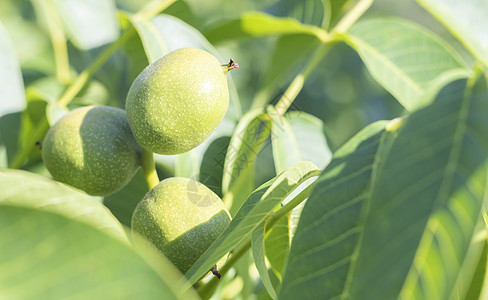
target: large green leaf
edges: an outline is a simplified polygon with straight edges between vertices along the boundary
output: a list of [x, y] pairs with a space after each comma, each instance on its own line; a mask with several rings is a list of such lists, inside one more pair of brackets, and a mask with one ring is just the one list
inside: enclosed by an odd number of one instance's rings
[[333, 161], [320, 177], [303, 211], [290, 252], [290, 258], [280, 294], [284, 299], [308, 296], [320, 295], [323, 300], [339, 296], [355, 299], [401, 298], [438, 299], [452, 299], [466, 292], [467, 287], [460, 276], [472, 276], [475, 267], [469, 268], [468, 253], [480, 253], [471, 249], [487, 187], [488, 129], [488, 93], [485, 82], [482, 78], [473, 88], [472, 81], [458, 80], [442, 89], [433, 104], [415, 112], [402, 121], [394, 121], [389, 125], [380, 145], [378, 136], [368, 152], [355, 151], [349, 156], [340, 155], [342, 163], [338, 164]]
[[53, 0], [64, 25], [67, 34], [71, 41], [78, 47], [82, 49], [91, 49], [112, 42], [118, 38], [119, 34], [119, 26], [117, 21], [116, 8], [113, 0]]
[[459, 57], [451, 47], [438, 37], [419, 26], [405, 20], [388, 18], [376, 18], [358, 22], [343, 36], [345, 41], [359, 53], [372, 76], [402, 104], [407, 110], [413, 110], [428, 104], [433, 98], [425, 95], [433, 95], [445, 84], [456, 79], [469, 76], [469, 72], [462, 63]]
[[[280, 299], [292, 299], [300, 293], [303, 299], [313, 299], [314, 295], [322, 299], [328, 299], [341, 294], [347, 272], [347, 266], [342, 265], [342, 258], [352, 255], [353, 247], [346, 247], [359, 239], [359, 233], [356, 229], [360, 210], [367, 195], [367, 190], [375, 158], [386, 122], [377, 122], [365, 128], [336, 152], [327, 168], [322, 173], [316, 183], [302, 213], [300, 222], [294, 237], [290, 251], [288, 264], [284, 276], [280, 293]], [[334, 270], [333, 274], [328, 275], [327, 270]], [[339, 269], [334, 268], [337, 261]]]
[[450, 0], [417, 0], [420, 4], [449, 29], [473, 54], [488, 67], [488, 20], [486, 17], [488, 10], [488, 2], [481, 0], [466, 0], [462, 1]]
[[288, 196], [299, 186], [308, 179], [318, 174], [316, 166], [309, 162], [301, 162], [294, 165], [284, 172], [256, 189], [249, 197], [239, 210], [229, 225], [219, 238], [215, 241], [210, 246], [206, 251], [194, 264], [185, 275], [191, 283], [195, 283], [199, 279], [208, 272], [213, 265], [223, 256], [237, 246], [247, 238], [250, 238], [252, 232], [280, 202]]
[[207, 39], [212, 43], [217, 43], [224, 40], [231, 39], [236, 39], [250, 37], [256, 37], [272, 35], [295, 34], [307, 34], [319, 39], [324, 39], [326, 35], [326, 32], [318, 27], [310, 25], [303, 24], [293, 18], [282, 18], [276, 17], [260, 12], [245, 12], [237, 19], [224, 22], [211, 29], [206, 35]]
[[85, 223], [117, 238], [127, 241], [127, 238], [121, 225], [108, 209], [88, 195], [82, 192], [61, 183], [39, 175], [24, 171], [7, 169], [0, 172], [0, 205], [12, 205], [33, 208], [54, 213], [59, 214], [74, 220]]
[[0, 103], [0, 116], [22, 110], [26, 105], [23, 82], [19, 64], [9, 37], [1, 22], [0, 25]]
[[176, 280], [178, 273], [172, 265], [159, 256], [149, 262], [144, 259], [125, 243], [111, 237], [83, 222], [79, 222], [60, 214], [49, 212], [49, 209], [40, 210], [24, 206], [18, 206], [13, 203], [0, 202], [0, 299], [115, 299], [153, 298], [164, 299], [199, 299], [191, 289], [184, 296]]

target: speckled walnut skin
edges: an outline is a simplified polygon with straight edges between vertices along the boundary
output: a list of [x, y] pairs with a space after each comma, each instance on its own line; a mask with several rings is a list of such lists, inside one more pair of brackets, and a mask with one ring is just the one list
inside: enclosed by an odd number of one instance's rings
[[42, 144], [42, 156], [45, 165], [55, 179], [80, 189], [91, 195], [104, 196], [111, 194], [119, 190], [132, 178], [140, 164], [140, 155], [141, 149], [134, 139], [124, 111], [118, 108], [103, 106], [88, 106], [73, 110], [53, 125], [48, 132]]
[[137, 243], [142, 235], [155, 246], [184, 273], [185, 273], [218, 236], [223, 232], [230, 222], [231, 218], [223, 203], [219, 197], [203, 184], [187, 178], [174, 177], [163, 180], [152, 190], [147, 194], [134, 211], [131, 225], [134, 239]]
[[216, 58], [203, 50], [191, 48], [182, 48], [169, 53], [145, 68], [132, 84], [127, 97], [126, 110], [129, 122], [138, 143], [146, 150], [160, 154], [177, 154], [187, 152], [200, 144], [213, 132], [224, 116], [228, 108], [229, 96], [227, 81], [224, 70]]

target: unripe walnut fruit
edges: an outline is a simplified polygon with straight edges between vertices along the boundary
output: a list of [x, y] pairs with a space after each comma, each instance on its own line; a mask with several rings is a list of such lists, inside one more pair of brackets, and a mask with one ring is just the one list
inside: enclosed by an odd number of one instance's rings
[[151, 190], [137, 206], [132, 217], [132, 232], [136, 243], [141, 242], [141, 236], [148, 240], [181, 270], [184, 274], [206, 250], [214, 240], [218, 238], [230, 222], [231, 218], [222, 201], [217, 195], [204, 185], [196, 181], [186, 178], [173, 177], [163, 180], [155, 188]]
[[105, 196], [113, 193], [119, 190], [132, 178], [140, 164], [140, 155], [141, 149], [134, 139], [124, 111], [118, 108], [103, 106], [88, 106], [73, 110], [54, 124], [47, 133], [42, 144], [42, 155], [44, 163], [49, 171], [55, 179], [80, 189], [92, 195]]
[[126, 110], [130, 125], [137, 141], [144, 149], [160, 154], [177, 154], [189, 151], [200, 144], [213, 132], [224, 116], [228, 107], [229, 95], [226, 77], [226, 70], [215, 57], [203, 50], [191, 48], [184, 48], [173, 51], [146, 67], [132, 84], [127, 97]]

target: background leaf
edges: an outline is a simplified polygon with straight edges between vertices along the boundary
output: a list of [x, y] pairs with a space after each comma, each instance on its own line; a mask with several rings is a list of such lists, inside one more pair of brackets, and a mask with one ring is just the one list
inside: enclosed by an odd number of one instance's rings
[[242, 14], [240, 18], [222, 23], [208, 31], [205, 35], [212, 44], [220, 42], [227, 39], [236, 39], [250, 37], [255, 37], [271, 35], [294, 34], [307, 34], [319, 38], [323, 38], [326, 32], [318, 27], [303, 24], [292, 18], [282, 18], [276, 17], [260, 12], [247, 12]]
[[327, 165], [331, 158], [332, 154], [325, 136], [325, 131], [323, 122], [319, 119], [309, 114], [302, 112], [290, 112], [283, 117], [274, 113], [269, 113], [273, 118], [272, 136], [273, 154], [276, 172], [280, 173], [296, 162], [301, 161], [310, 161], [317, 165], [319, 169], [323, 169]]
[[344, 37], [345, 41], [358, 52], [373, 77], [387, 90], [409, 111], [424, 106], [430, 102], [432, 98], [424, 97], [424, 93], [436, 94], [441, 87], [453, 80], [469, 76], [469, 72], [462, 63], [459, 57], [449, 45], [425, 29], [406, 20], [387, 18], [376, 18], [357, 22]]
[[107, 298], [132, 298], [136, 297], [174, 299], [199, 299], [191, 291], [184, 296], [180, 294], [174, 278], [177, 271], [168, 263], [152, 261], [151, 265], [132, 250], [128, 245], [117, 240], [86, 224], [68, 218], [64, 215], [51, 213], [47, 210], [42, 211], [27, 207], [21, 207], [2, 201], [0, 205], [0, 282], [0, 297], [5, 299], [46, 298], [98, 299]]
[[5, 114], [19, 111], [25, 108], [26, 104], [23, 82], [19, 64], [16, 55], [12, 46], [8, 35], [1, 22], [0, 23], [0, 102], [0, 117]]
[[53, 0], [64, 25], [67, 34], [70, 40], [78, 47], [82, 49], [92, 49], [114, 41], [119, 37], [119, 26], [117, 20], [116, 8], [113, 0]]
[[265, 220], [256, 227], [252, 233], [252, 251], [255, 265], [260, 275], [260, 278], [262, 282], [272, 299], [277, 299], [277, 296], [270, 278], [268, 273], [268, 269], [266, 265], [265, 259], [266, 255], [265, 250]]
[[488, 21], [485, 14], [488, 10], [488, 2], [475, 0], [466, 0], [461, 2], [453, 0], [417, 0], [420, 4], [449, 29], [471, 52], [475, 56], [488, 67]]
[[224, 165], [222, 185], [224, 195], [223, 202], [228, 207], [232, 216], [235, 214], [247, 197], [254, 190], [254, 171], [256, 158], [263, 147], [269, 135], [271, 128], [271, 119], [260, 109], [246, 113], [241, 119], [235, 129], [227, 150]]
[[195, 282], [202, 276], [223, 256], [250, 236], [255, 227], [264, 220], [268, 213], [272, 211], [276, 206], [306, 180], [314, 176], [318, 173], [316, 168], [311, 162], [300, 162], [261, 186], [253, 192], [239, 210], [229, 225], [219, 238], [215, 241], [209, 247], [186, 273], [185, 275], [191, 283]]

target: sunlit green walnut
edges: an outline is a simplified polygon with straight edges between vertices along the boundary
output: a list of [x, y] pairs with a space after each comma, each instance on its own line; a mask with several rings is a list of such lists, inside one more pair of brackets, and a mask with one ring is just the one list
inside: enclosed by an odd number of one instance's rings
[[91, 195], [104, 196], [111, 194], [119, 190], [132, 178], [140, 164], [140, 157], [141, 149], [134, 139], [124, 111], [118, 108], [103, 106], [88, 106], [73, 110], [54, 124], [49, 130], [42, 143], [42, 157], [45, 165], [55, 179], [80, 189]]
[[231, 218], [222, 201], [217, 195], [204, 185], [196, 181], [186, 178], [173, 177], [163, 180], [155, 188], [151, 190], [137, 206], [132, 217], [132, 231], [134, 240], [138, 245], [142, 245], [143, 237], [149, 241], [179, 268], [181, 272], [185, 273], [210, 245], [223, 232], [230, 222]]
[[139, 144], [148, 151], [160, 154], [177, 154], [187, 152], [202, 143], [212, 133], [223, 118], [228, 108], [229, 96], [226, 74], [228, 70], [238, 68], [237, 64], [232, 61], [227, 65], [222, 66], [215, 57], [203, 50], [191, 48], [183, 48], [171, 52], [148, 66], [142, 71], [133, 83], [128, 93], [126, 104], [126, 110], [130, 125]]

